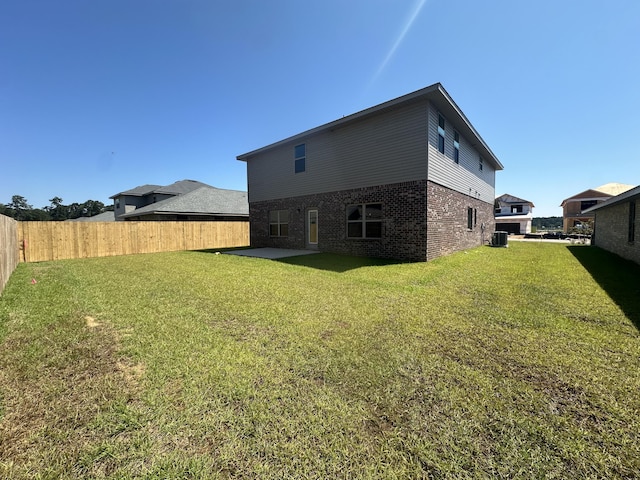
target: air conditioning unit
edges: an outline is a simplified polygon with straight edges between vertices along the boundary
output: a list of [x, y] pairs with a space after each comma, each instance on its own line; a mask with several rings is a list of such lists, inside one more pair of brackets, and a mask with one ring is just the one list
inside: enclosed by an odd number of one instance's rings
[[508, 232], [504, 231], [497, 231], [493, 233], [492, 242], [492, 246], [497, 247], [508, 247]]

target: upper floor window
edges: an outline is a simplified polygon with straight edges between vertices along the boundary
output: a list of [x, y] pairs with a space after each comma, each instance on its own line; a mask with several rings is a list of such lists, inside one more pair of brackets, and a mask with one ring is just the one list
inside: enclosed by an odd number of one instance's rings
[[360, 204], [356, 205], [347, 205], [347, 238], [382, 238], [382, 204]]
[[459, 151], [460, 147], [459, 142], [459, 133], [456, 131], [454, 131], [454, 159], [455, 163], [459, 163]]
[[273, 210], [269, 212], [269, 232], [270, 236], [275, 237], [288, 237], [288, 232], [289, 214], [288, 210]]
[[628, 237], [628, 241], [632, 244], [635, 240], [635, 234], [636, 212], [636, 202], [632, 200], [629, 204], [629, 214]]
[[523, 205], [513, 205], [511, 208], [511, 212], [514, 213], [523, 213]]
[[483, 171], [484, 163], [484, 159], [481, 157], [479, 157], [479, 170], [482, 171]]
[[446, 126], [445, 120], [443, 116], [439, 114], [438, 117], [438, 149], [440, 153], [445, 153], [445, 124]]
[[294, 162], [295, 168], [294, 166], [295, 173], [305, 172], [306, 168], [306, 144], [301, 144], [294, 147]]

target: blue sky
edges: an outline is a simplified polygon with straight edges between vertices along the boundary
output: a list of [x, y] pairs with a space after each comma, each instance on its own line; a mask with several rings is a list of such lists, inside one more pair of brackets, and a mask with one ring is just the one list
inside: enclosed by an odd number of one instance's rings
[[35, 207], [44, 207], [56, 195], [66, 204], [92, 199], [110, 203], [109, 196], [145, 183], [166, 184], [190, 178], [223, 188], [246, 190], [245, 164], [234, 159], [238, 155], [440, 81], [506, 168], [496, 177], [496, 196], [506, 192], [535, 202], [534, 216], [561, 215], [560, 201], [577, 193], [610, 182], [640, 185], [640, 3], [636, 0], [485, 0], [234, 0], [1, 0], [0, 11], [0, 203], [9, 203], [12, 195], [22, 195]]

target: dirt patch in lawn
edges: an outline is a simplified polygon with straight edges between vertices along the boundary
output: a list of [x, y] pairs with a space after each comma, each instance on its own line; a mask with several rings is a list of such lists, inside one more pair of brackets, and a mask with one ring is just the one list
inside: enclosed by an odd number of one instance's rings
[[0, 476], [17, 477], [28, 476], [28, 472], [51, 472], [55, 475], [56, 468], [65, 468], [78, 462], [84, 452], [95, 448], [107, 435], [105, 417], [114, 405], [126, 405], [136, 401], [140, 379], [144, 373], [144, 368], [121, 356], [118, 335], [114, 329], [90, 316], [80, 316], [75, 318], [59, 319], [40, 329], [11, 331], [0, 346], [0, 439]]

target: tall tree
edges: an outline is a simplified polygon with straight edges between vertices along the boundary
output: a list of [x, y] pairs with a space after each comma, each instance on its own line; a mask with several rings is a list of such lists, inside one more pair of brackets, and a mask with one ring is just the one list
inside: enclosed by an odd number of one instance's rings
[[13, 211], [13, 217], [17, 220], [28, 220], [29, 215], [28, 211], [33, 209], [33, 207], [27, 203], [27, 201], [25, 197], [18, 195], [12, 195], [12, 201], [6, 206]]
[[49, 200], [52, 204], [48, 207], [43, 208], [49, 213], [51, 220], [58, 221], [66, 220], [68, 217], [68, 207], [62, 204], [63, 198], [56, 196]]

